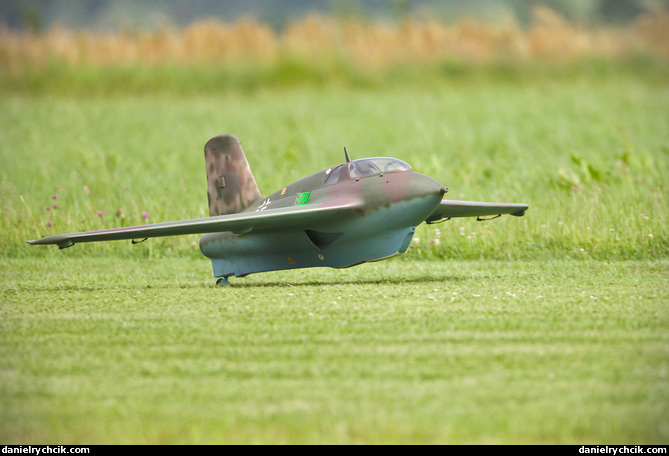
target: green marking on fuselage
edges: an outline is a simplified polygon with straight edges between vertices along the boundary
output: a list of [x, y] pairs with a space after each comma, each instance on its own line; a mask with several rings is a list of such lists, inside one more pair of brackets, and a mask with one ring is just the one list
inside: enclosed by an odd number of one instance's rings
[[297, 206], [302, 205], [306, 205], [308, 202], [311, 192], [304, 192], [298, 194], [295, 204]]

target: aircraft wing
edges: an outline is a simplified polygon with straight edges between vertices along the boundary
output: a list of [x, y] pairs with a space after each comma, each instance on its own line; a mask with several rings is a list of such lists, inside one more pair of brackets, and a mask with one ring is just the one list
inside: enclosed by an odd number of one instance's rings
[[30, 245], [58, 245], [61, 249], [71, 247], [74, 243], [132, 239], [192, 234], [199, 234], [228, 231], [238, 233], [244, 233], [261, 229], [274, 229], [303, 226], [333, 217], [338, 217], [357, 208], [358, 204], [349, 204], [322, 206], [295, 206], [286, 208], [268, 209], [263, 211], [247, 212], [177, 221], [75, 233], [50, 235], [37, 240], [27, 241]]
[[428, 223], [434, 223], [445, 218], [481, 216], [498, 216], [504, 214], [508, 214], [516, 216], [523, 216], [528, 208], [527, 204], [507, 203], [483, 202], [448, 200], [442, 200], [440, 204], [430, 216], [425, 221]]

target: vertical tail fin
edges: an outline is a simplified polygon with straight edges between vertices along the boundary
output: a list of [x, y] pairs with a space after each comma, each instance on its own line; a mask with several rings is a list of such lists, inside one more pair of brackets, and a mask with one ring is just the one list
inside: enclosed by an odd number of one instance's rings
[[220, 135], [209, 140], [204, 147], [207, 178], [207, 186], [209, 210], [209, 215], [214, 216], [240, 212], [262, 198], [251, 170], [238, 139], [232, 135]]

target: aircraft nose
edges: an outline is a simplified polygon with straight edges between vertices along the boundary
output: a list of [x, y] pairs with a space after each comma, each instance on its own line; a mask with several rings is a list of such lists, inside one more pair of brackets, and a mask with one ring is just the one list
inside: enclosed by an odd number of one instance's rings
[[411, 196], [416, 197], [430, 197], [434, 196], [440, 199], [448, 191], [447, 187], [443, 186], [436, 180], [428, 176], [416, 172], [413, 178]]
[[[387, 190], [393, 189], [398, 193], [390, 195], [391, 205], [383, 214], [386, 225], [390, 227], [399, 227], [416, 226], [423, 222], [435, 209], [440, 204], [443, 195], [449, 190], [433, 178], [416, 172], [406, 174], [398, 173], [396, 177], [403, 179], [394, 186], [388, 186]], [[400, 182], [405, 184], [400, 186]]]

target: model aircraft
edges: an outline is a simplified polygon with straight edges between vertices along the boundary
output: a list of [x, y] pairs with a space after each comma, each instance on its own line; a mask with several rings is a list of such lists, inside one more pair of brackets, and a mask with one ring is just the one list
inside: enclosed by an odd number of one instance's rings
[[414, 171], [406, 162], [393, 158], [368, 158], [352, 160], [344, 147], [346, 162], [303, 178], [266, 197], [261, 195], [238, 138], [232, 135], [220, 135], [209, 140], [204, 147], [208, 190], [209, 217], [144, 225], [50, 236], [27, 242], [33, 245], [55, 244], [62, 249], [84, 242], [145, 239], [151, 237], [202, 234], [199, 244], [202, 253], [211, 259], [217, 284], [226, 285], [230, 276], [242, 277], [254, 273], [276, 270], [316, 267], [344, 268], [387, 258], [406, 251], [417, 226], [423, 222], [430, 224], [455, 217], [515, 215], [522, 216], [529, 207], [524, 204], [458, 201], [441, 199], [448, 189], [432, 178]]

